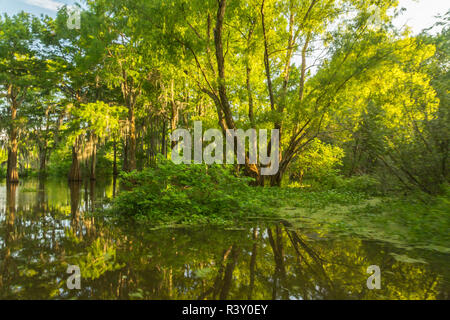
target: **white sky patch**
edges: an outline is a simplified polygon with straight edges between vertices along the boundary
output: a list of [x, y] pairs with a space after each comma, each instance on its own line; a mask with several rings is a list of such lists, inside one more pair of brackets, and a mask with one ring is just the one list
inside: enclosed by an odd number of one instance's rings
[[52, 0], [25, 0], [25, 1], [27, 4], [32, 5], [43, 8], [49, 10], [54, 11], [58, 11], [59, 8], [64, 5], [63, 3]]
[[[413, 35], [419, 34], [423, 29], [431, 27], [436, 21], [435, 16], [439, 14], [444, 15], [450, 8], [450, 2], [447, 0], [400, 0], [398, 8], [403, 7], [407, 10], [393, 21], [397, 27], [401, 28], [406, 25], [410, 27]], [[436, 33], [436, 29], [431, 33]]]

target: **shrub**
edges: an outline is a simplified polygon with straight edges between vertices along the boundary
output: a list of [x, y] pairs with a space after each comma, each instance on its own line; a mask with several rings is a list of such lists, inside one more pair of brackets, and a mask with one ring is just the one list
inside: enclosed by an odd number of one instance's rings
[[370, 195], [378, 194], [380, 189], [380, 182], [376, 179], [368, 175], [363, 175], [361, 176], [356, 176], [349, 178], [345, 179], [341, 178], [341, 181], [338, 182], [337, 189], [350, 191], [357, 192], [363, 192], [367, 194], [372, 194]]
[[[319, 179], [307, 180], [308, 189], [312, 191], [316, 191], [337, 190], [341, 192], [347, 192], [364, 193], [368, 195], [379, 195], [381, 192], [381, 183], [375, 178], [367, 175], [357, 176], [347, 178], [337, 174], [337, 172], [330, 172], [329, 175], [324, 175]], [[290, 187], [295, 187], [295, 184], [291, 184]]]
[[250, 178], [235, 176], [230, 169], [218, 165], [208, 166], [203, 164], [177, 165], [159, 156], [156, 168], [149, 168], [139, 172], [125, 173], [121, 174], [122, 191], [114, 201], [113, 209], [122, 215], [153, 218], [161, 218], [177, 216], [187, 219], [201, 216], [205, 217], [230, 216], [245, 212], [251, 205], [251, 189], [248, 185]]
[[338, 173], [337, 167], [343, 163], [341, 161], [345, 153], [340, 147], [331, 145], [321, 141], [320, 139], [315, 139], [305, 151], [297, 160], [293, 162], [289, 169], [290, 180], [302, 184], [304, 180], [308, 180], [308, 183], [312, 185], [321, 184], [328, 184]]

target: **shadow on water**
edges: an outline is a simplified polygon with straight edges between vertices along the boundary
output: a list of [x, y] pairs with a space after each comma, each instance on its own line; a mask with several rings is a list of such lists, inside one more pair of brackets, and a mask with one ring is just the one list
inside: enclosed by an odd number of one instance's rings
[[[112, 180], [69, 184], [64, 181], [27, 180], [15, 185], [0, 184], [0, 298], [7, 299], [259, 299], [449, 299], [448, 257], [427, 252], [418, 253], [397, 249], [385, 244], [354, 238], [334, 238], [317, 230], [295, 229], [286, 222], [249, 222], [241, 228], [231, 229], [203, 227], [150, 230], [133, 225], [114, 225], [88, 213], [116, 194], [116, 182]], [[81, 290], [69, 290], [67, 286], [67, 265], [78, 265], [81, 271]], [[381, 290], [368, 290], [366, 283], [369, 276], [366, 271], [369, 265], [378, 265], [381, 270]], [[398, 256], [420, 256], [422, 260], [401, 261]]]

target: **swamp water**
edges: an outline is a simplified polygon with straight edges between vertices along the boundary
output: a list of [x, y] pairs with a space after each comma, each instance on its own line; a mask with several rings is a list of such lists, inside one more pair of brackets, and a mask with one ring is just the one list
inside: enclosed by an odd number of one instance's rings
[[[90, 214], [94, 208], [107, 205], [106, 199], [111, 199], [116, 191], [116, 184], [111, 180], [68, 185], [67, 181], [27, 179], [18, 185], [8, 186], [0, 181], [0, 299], [449, 299], [450, 277], [448, 270], [449, 256], [428, 251], [418, 251], [399, 249], [385, 243], [366, 240], [355, 237], [337, 237], [318, 230], [293, 228], [286, 221], [250, 220], [238, 228], [186, 227], [151, 229], [132, 223], [111, 223], [100, 217], [95, 217]], [[381, 290], [369, 290], [367, 286], [367, 268], [372, 265], [380, 266], [381, 273]], [[81, 289], [68, 289], [67, 280], [71, 275], [66, 272], [69, 265], [79, 266], [81, 273]]]

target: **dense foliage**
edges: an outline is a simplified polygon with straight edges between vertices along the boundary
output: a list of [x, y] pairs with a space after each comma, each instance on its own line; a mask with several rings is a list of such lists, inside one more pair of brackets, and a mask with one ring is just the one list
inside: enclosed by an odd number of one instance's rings
[[[450, 12], [436, 18], [436, 24], [416, 35], [407, 27], [397, 28], [393, 20], [404, 12], [397, 0], [79, 0], [80, 28], [72, 28], [69, 19], [74, 10], [62, 5], [54, 17], [21, 14], [0, 16], [0, 180], [6, 179], [0, 211], [0, 298], [205, 299], [347, 299], [351, 298], [448, 299], [448, 255], [450, 251], [449, 97], [450, 87]], [[269, 152], [279, 153], [279, 171], [269, 177], [260, 173], [265, 165], [249, 163], [250, 146], [244, 145], [245, 159], [239, 164], [176, 164], [170, 160], [176, 144], [171, 137], [177, 128], [193, 131], [195, 121], [201, 121], [203, 130], [278, 130], [280, 142], [268, 140]], [[366, 289], [367, 265], [382, 265], [382, 290]], [[64, 277], [67, 265], [81, 267], [82, 289], [70, 291]], [[231, 156], [236, 161], [239, 147], [232, 148]], [[439, 263], [433, 265], [426, 256], [434, 256]], [[207, 147], [207, 141], [199, 141], [197, 148]], [[18, 181], [31, 176], [40, 176], [36, 180]], [[59, 177], [52, 182], [47, 176]]]
[[197, 223], [210, 219], [214, 220], [218, 218], [233, 218], [254, 209], [251, 203], [253, 193], [248, 183], [251, 178], [235, 176], [231, 170], [218, 165], [211, 166], [201, 165], [177, 165], [159, 156], [156, 168], [149, 168], [142, 171], [122, 174], [123, 191], [114, 201], [114, 210], [123, 215], [138, 218], [144, 217], [154, 221], [162, 219], [169, 219], [173, 221], [187, 222], [194, 219]]
[[420, 190], [430, 194], [443, 193], [442, 185], [448, 181], [448, 122], [448, 15], [439, 18], [435, 26], [417, 36], [393, 26], [391, 21], [402, 12], [397, 1], [319, 1], [275, 0], [253, 1], [225, 0], [166, 1], [154, 0], [84, 1], [79, 29], [68, 28], [68, 8], [63, 6], [54, 18], [33, 16], [26, 13], [0, 18], [0, 132], [2, 168], [9, 181], [15, 182], [31, 170], [44, 174], [68, 174], [69, 180], [96, 179], [98, 166], [116, 174], [155, 166], [158, 153], [169, 159], [173, 145], [169, 138], [172, 131], [181, 127], [191, 128], [194, 120], [202, 120], [204, 129], [280, 129], [280, 169], [275, 176], [262, 177], [260, 166], [247, 163], [238, 169], [261, 185], [335, 186], [335, 177], [369, 175], [378, 181], [383, 192]]
[[[122, 185], [112, 209], [121, 216], [178, 222], [208, 222], [240, 216], [274, 213], [293, 202], [312, 207], [326, 208], [330, 204], [356, 205], [374, 196], [408, 196], [424, 202], [423, 211], [433, 202], [424, 196], [447, 198], [446, 187], [450, 181], [448, 166], [449, 132], [449, 13], [437, 18], [436, 25], [418, 35], [395, 27], [391, 21], [403, 12], [395, 0], [372, 1], [224, 0], [87, 0], [79, 7], [81, 22], [79, 29], [69, 28], [69, 8], [62, 6], [55, 17], [36, 17], [26, 13], [0, 17], [0, 173], [11, 183], [32, 174], [67, 176], [71, 183], [109, 174], [122, 175]], [[193, 121], [201, 121], [205, 129], [278, 129], [280, 134], [280, 167], [275, 176], [261, 176], [261, 166], [248, 163], [231, 166], [175, 165], [169, 161], [174, 145], [169, 136], [178, 128], [193, 128]], [[436, 213], [419, 218], [411, 212], [411, 221], [424, 221], [433, 233], [434, 218], [447, 219], [449, 210], [445, 202]], [[401, 209], [394, 219], [403, 216]]]

